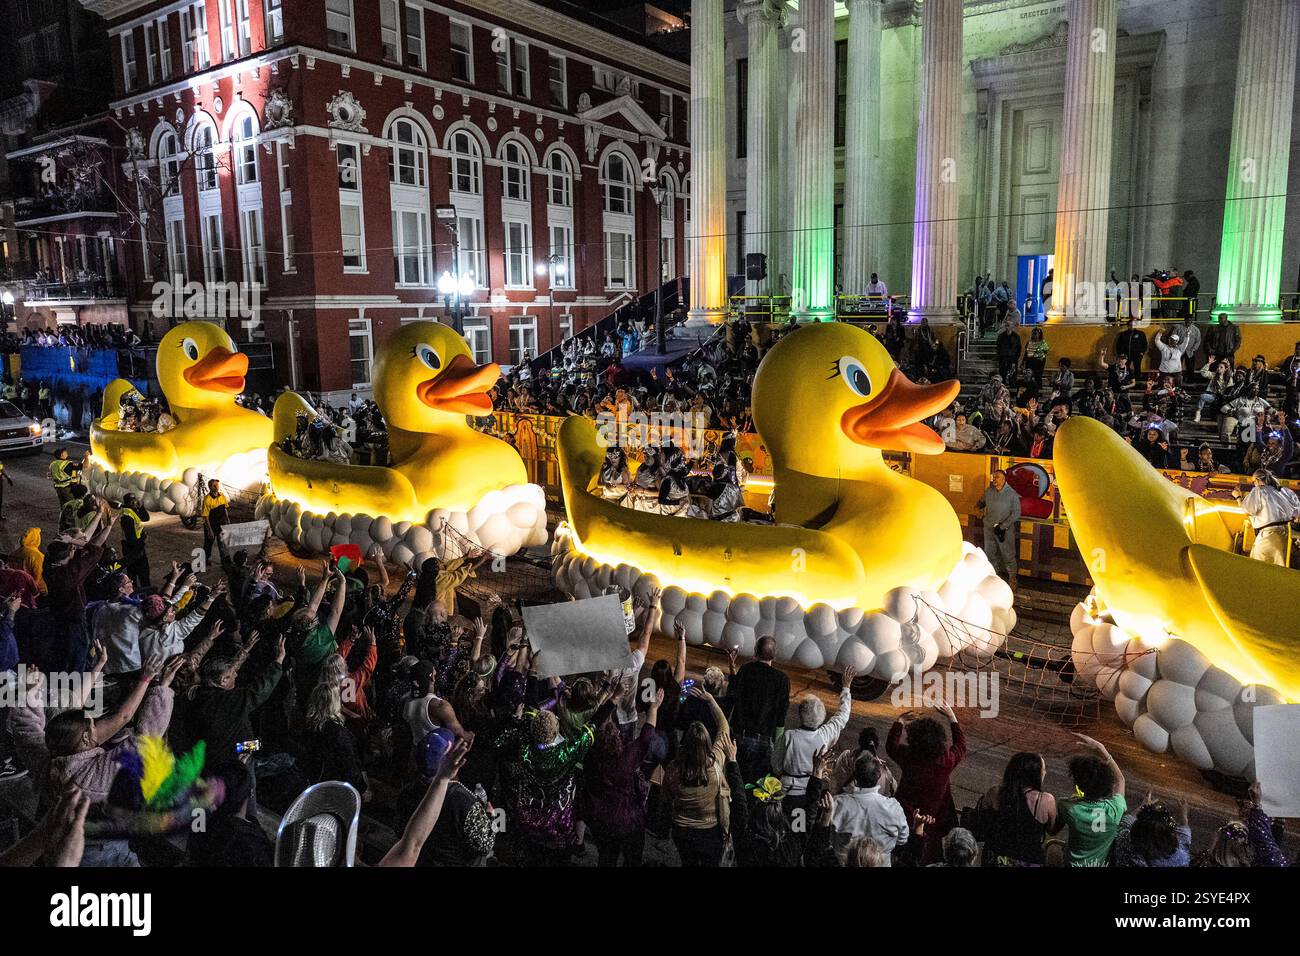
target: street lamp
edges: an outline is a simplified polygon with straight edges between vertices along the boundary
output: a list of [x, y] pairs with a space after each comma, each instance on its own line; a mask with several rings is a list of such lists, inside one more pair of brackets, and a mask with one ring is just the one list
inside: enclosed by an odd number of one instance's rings
[[[454, 277], [450, 271], [444, 270], [437, 282], [438, 291], [443, 296], [444, 308], [452, 316], [452, 323], [457, 332], [463, 334], [463, 300], [474, 293], [475, 287], [474, 281], [467, 273]], [[453, 297], [455, 301], [453, 308]]]
[[666, 337], [662, 312], [662, 293], [664, 280], [663, 271], [663, 204], [667, 194], [666, 188], [659, 182], [652, 187], [652, 194], [656, 205], [657, 215], [657, 249], [658, 271], [656, 285], [655, 327], [656, 331], [656, 350], [659, 355], [666, 355]]
[[554, 296], [556, 277], [563, 279], [567, 274], [567, 268], [564, 255], [557, 253], [551, 253], [536, 264], [535, 271], [538, 276], [549, 276], [548, 283], [548, 307], [552, 328], [552, 334], [557, 345], [561, 337], [555, 318], [554, 307], [555, 303]]

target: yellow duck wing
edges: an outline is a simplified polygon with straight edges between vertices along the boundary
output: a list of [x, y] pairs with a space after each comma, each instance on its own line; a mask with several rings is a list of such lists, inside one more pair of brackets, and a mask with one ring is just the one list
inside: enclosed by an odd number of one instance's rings
[[273, 491], [277, 497], [294, 501], [306, 510], [320, 514], [364, 514], [390, 517], [394, 520], [423, 520], [426, 515], [418, 514], [414, 490], [405, 476], [388, 467], [341, 464], [336, 462], [303, 459], [288, 453], [280, 445], [285, 438], [296, 434], [298, 414], [305, 414], [310, 421], [320, 417], [312, 405], [296, 393], [289, 391], [278, 397], [273, 407], [272, 420], [274, 442], [268, 452], [268, 471]]
[[634, 511], [594, 495], [605, 451], [593, 422], [574, 415], [561, 425], [557, 446], [563, 490], [569, 518], [582, 552], [609, 564], [625, 563], [657, 576], [663, 586], [674, 584], [706, 595], [718, 589], [737, 594], [791, 596], [805, 606], [822, 601], [841, 607], [854, 604], [863, 575], [861, 561], [851, 546], [828, 534], [800, 527], [722, 523]]
[[273, 431], [272, 440], [277, 443], [296, 434], [298, 414], [304, 414], [312, 421], [319, 415], [312, 405], [295, 392], [287, 391], [277, 398], [274, 404], [272, 415]]
[[1187, 558], [1211, 609], [1235, 650], [1244, 660], [1241, 669], [1253, 668], [1257, 673], [1253, 680], [1275, 688], [1291, 701], [1300, 701], [1300, 627], [1296, 619], [1296, 610], [1300, 605], [1300, 578], [1294, 570], [1201, 545], [1191, 545], [1187, 550]]
[[117, 472], [142, 472], [160, 477], [174, 478], [179, 474], [181, 467], [175, 447], [165, 434], [153, 433], [124, 432], [104, 427], [99, 420], [91, 426], [90, 441], [93, 455], [108, 468]]

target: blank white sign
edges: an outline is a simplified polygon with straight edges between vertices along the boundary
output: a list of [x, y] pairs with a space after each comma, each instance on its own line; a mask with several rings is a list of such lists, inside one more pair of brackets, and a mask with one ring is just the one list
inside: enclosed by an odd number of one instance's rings
[[1253, 709], [1256, 776], [1261, 786], [1261, 809], [1271, 817], [1300, 818], [1300, 747], [1296, 746], [1300, 738], [1300, 704], [1258, 706]]
[[539, 655], [537, 662], [538, 676], [545, 678], [624, 668], [630, 666], [632, 659], [625, 622], [623, 605], [616, 594], [582, 600], [523, 608], [523, 617], [529, 644]]

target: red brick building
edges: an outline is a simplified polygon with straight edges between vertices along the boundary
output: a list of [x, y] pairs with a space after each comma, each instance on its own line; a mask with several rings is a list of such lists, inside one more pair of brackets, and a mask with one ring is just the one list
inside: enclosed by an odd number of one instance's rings
[[[478, 357], [508, 364], [547, 348], [655, 286], [662, 254], [665, 279], [685, 273], [689, 178], [687, 135], [689, 67], [623, 28], [523, 0], [442, 3], [404, 0], [203, 0], [82, 0], [108, 20], [124, 174], [147, 179], [163, 200], [125, 234], [132, 322], [157, 325], [157, 284], [177, 275], [187, 283], [258, 283], [258, 315], [229, 318], [232, 334], [271, 341], [281, 383], [339, 393], [366, 386], [375, 347], [405, 319], [450, 319], [456, 304], [438, 292], [439, 277], [471, 276], [474, 288], [463, 303], [463, 329]], [[454, 206], [454, 231], [437, 213]], [[662, 220], [652, 186], [663, 185]]]

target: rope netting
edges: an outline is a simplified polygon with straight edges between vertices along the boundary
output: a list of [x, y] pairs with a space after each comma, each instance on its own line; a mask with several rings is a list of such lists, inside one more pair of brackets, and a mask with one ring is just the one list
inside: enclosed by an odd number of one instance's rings
[[[1005, 636], [956, 616], [916, 595], [916, 601], [934, 614], [955, 654], [936, 663], [934, 670], [966, 676], [995, 675], [1000, 705], [1014, 707], [1052, 720], [1064, 727], [1075, 727], [1097, 722], [1113, 693], [1123, 667], [1115, 667], [1115, 661], [1090, 652], [1073, 652], [1067, 635], [1063, 640], [1059, 626], [1031, 619], [1018, 622], [1013, 631]], [[1126, 657], [1122, 663], [1129, 666], [1133, 660]]]

